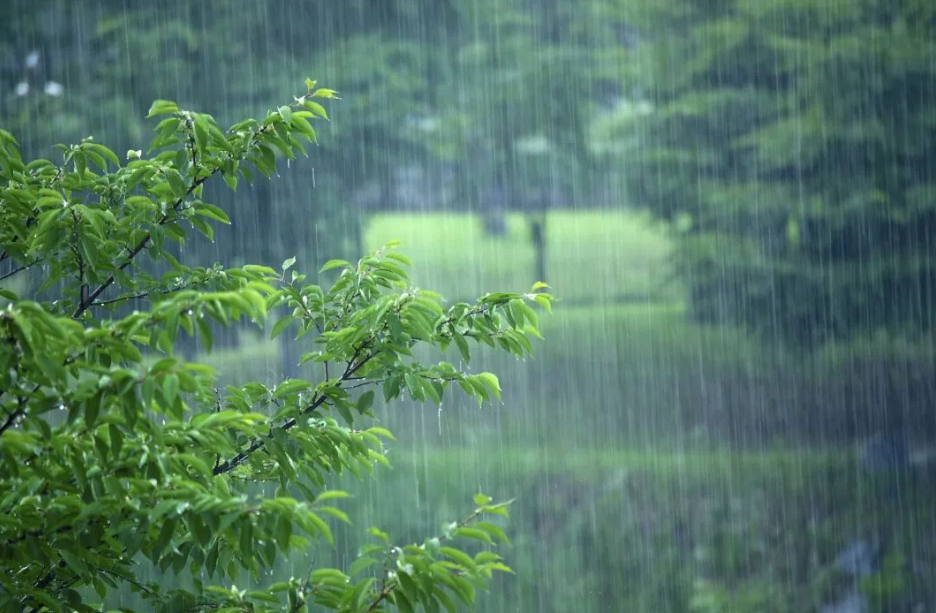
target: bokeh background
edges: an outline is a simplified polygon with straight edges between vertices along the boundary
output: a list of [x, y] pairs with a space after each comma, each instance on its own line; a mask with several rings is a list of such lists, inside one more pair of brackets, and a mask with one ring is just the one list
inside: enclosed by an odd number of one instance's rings
[[[278, 263], [291, 256], [309, 273], [331, 258], [353, 258], [396, 238], [415, 262], [414, 281], [455, 301], [495, 290], [524, 291], [536, 280], [548, 281], [559, 299], [532, 361], [481, 355], [471, 368], [497, 371], [505, 391], [503, 404], [481, 407], [454, 397], [435, 407], [404, 403], [379, 409], [379, 419], [399, 437], [389, 454], [395, 470], [338, 484], [353, 492], [352, 520], [323, 564], [349, 561], [369, 524], [415, 541], [462, 514], [475, 490], [515, 501], [507, 529], [513, 543], [504, 553], [517, 575], [498, 579], [477, 610], [563, 612], [922, 612], [936, 609], [936, 4], [928, 0], [200, 0], [5, 0], [0, 3], [0, 125], [17, 136], [27, 156], [55, 156], [52, 144], [92, 137], [117, 151], [147, 149], [153, 122], [143, 119], [153, 99], [166, 97], [230, 123], [290, 101], [308, 76], [340, 92], [309, 159], [281, 165], [279, 176], [229, 192], [221, 183], [206, 189], [234, 220], [212, 243], [188, 243], [178, 254], [191, 264]], [[207, 359], [226, 381], [274, 380], [308, 374], [295, 365], [304, 350], [249, 330], [228, 332]], [[299, 575], [285, 560], [277, 572]]]

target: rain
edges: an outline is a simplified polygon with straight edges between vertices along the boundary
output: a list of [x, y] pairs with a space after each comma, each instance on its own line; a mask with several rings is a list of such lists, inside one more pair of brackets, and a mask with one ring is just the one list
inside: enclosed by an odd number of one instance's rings
[[[307, 77], [336, 92], [306, 157], [280, 161], [275, 174], [229, 188], [222, 180], [206, 182], [204, 199], [224, 209], [232, 223], [176, 248], [175, 257], [193, 266], [293, 265], [311, 277], [331, 258], [353, 261], [393, 240], [412, 262], [411, 282], [452, 302], [472, 301], [488, 292], [526, 292], [540, 280], [556, 298], [551, 313], [539, 312], [542, 339], [524, 359], [478, 346], [467, 365], [452, 348], [444, 356], [461, 369], [498, 374], [503, 399], [481, 404], [453, 389], [440, 402], [376, 401], [373, 422], [396, 435], [374, 476], [339, 476], [329, 485], [351, 493], [342, 506], [352, 523], [333, 525], [336, 545], [278, 562], [247, 589], [309, 573], [309, 564], [348, 568], [375, 525], [402, 543], [420, 543], [465, 514], [476, 491], [513, 503], [502, 527], [511, 543], [497, 549], [514, 573], [498, 573], [474, 607], [484, 612], [917, 613], [936, 610], [936, 3], [923, 0], [372, 0], [3, 0], [0, 4], [0, 127], [16, 136], [25, 160], [58, 155], [53, 146], [93, 137], [126, 161], [147, 156], [156, 121], [145, 117], [154, 99], [171, 100], [227, 126], [293, 102]], [[178, 353], [216, 368], [220, 384], [322, 377], [320, 364], [299, 363], [313, 339], [243, 325], [217, 331], [211, 350], [180, 340]], [[40, 268], [6, 278], [13, 266], [0, 260], [0, 287], [28, 295], [43, 283]], [[148, 610], [138, 594], [128, 587], [109, 595], [108, 607]], [[148, 580], [186, 586], [184, 574], [147, 567]]]

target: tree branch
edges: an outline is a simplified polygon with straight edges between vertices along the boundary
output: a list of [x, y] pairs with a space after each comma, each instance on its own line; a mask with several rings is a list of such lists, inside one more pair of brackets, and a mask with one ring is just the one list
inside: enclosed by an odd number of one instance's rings
[[[147, 232], [144, 236], [130, 252], [124, 261], [120, 264], [115, 272], [110, 274], [107, 279], [92, 292], [86, 299], [82, 300], [72, 315], [72, 319], [76, 319], [94, 305], [98, 296], [115, 282], [115, 274], [130, 265], [135, 257], [149, 244], [152, 236], [151, 232]], [[191, 185], [183, 196], [179, 198], [173, 206], [171, 212], [177, 212], [196, 189], [210, 178], [221, 172], [220, 166], [210, 170], [208, 174], [198, 179], [197, 174], [199, 169], [195, 155], [194, 145], [192, 151], [192, 167], [196, 174]], [[265, 125], [259, 128], [252, 138], [250, 143], [242, 153], [241, 159], [246, 158], [247, 154], [258, 141], [260, 135], [269, 131], [270, 127]], [[162, 216], [157, 225], [163, 225], [170, 220], [170, 211]]]
[[[133, 262], [134, 258], [150, 243], [152, 232], [147, 232], [144, 236], [129, 253], [122, 263], [118, 266], [116, 271], [111, 273], [106, 280], [102, 283], [84, 299], [80, 303], [72, 315], [73, 320], [77, 318], [94, 305], [98, 296], [114, 283], [116, 273], [122, 271]], [[210, 177], [218, 173], [221, 169], [216, 169], [204, 177], [194, 179], [191, 185], [183, 196], [179, 198], [173, 206], [171, 212], [177, 212], [182, 205], [194, 191]], [[162, 216], [157, 225], [164, 225], [171, 219], [169, 211]]]
[[[230, 459], [216, 465], [212, 472], [214, 476], [224, 474], [229, 472], [248, 459], [252, 453], [264, 447], [266, 441], [273, 438], [272, 430], [267, 436], [256, 440], [243, 450]], [[369, 355], [355, 365], [353, 361], [359, 354], [363, 345], [355, 353], [342, 376], [334, 385], [338, 387], [373, 358], [376, 354]], [[323, 395], [318, 395], [311, 404], [301, 411], [301, 415], [305, 416], [315, 411], [327, 401], [327, 397]], [[275, 428], [286, 432], [298, 424], [298, 418], [293, 417]]]
[[[384, 600], [394, 591], [398, 584], [397, 582], [387, 582], [385, 577], [383, 587], [374, 599], [365, 610], [365, 613], [371, 613]], [[476, 519], [482, 512], [480, 508], [477, 508], [464, 519], [457, 522], [457, 527], [463, 527], [468, 525]], [[436, 537], [439, 541], [449, 540], [444, 533]], [[385, 573], [387, 572], [385, 562]]]
[[383, 383], [384, 379], [375, 379], [371, 380], [366, 380], [362, 382], [342, 388], [346, 390], [351, 390], [355, 389], [369, 385], [379, 385]]
[[386, 584], [381, 590], [378, 594], [376, 598], [372, 601], [365, 611], [365, 613], [370, 613], [385, 599], [391, 594], [395, 587], [395, 584]]
[[91, 304], [90, 307], [99, 306], [103, 306], [131, 300], [139, 299], [148, 297], [153, 294], [163, 294], [165, 295], [177, 292], [182, 291], [196, 284], [196, 282], [189, 283], [186, 283], [178, 287], [170, 289], [153, 289], [133, 295], [119, 297], [112, 299], [101, 301], [96, 301]]
[[19, 267], [11, 271], [0, 276], [0, 281], [4, 280], [18, 273], [28, 269], [37, 264], [41, 262], [41, 259], [38, 259], [30, 263]]
[[156, 593], [145, 585], [130, 576], [125, 575], [113, 570], [97, 566], [92, 567], [99, 571], [116, 577], [136, 587], [148, 595], [156, 595]]
[[[8, 413], [7, 417], [2, 425], [0, 425], [0, 436], [8, 429], [17, 423], [15, 422], [25, 413], [26, 397], [20, 397], [17, 403], [17, 408], [12, 413]], [[36, 389], [38, 390], [38, 385]]]
[[[60, 560], [57, 564], [50, 569], [45, 575], [37, 579], [33, 586], [33, 589], [42, 590], [54, 580], [55, 576], [55, 570], [58, 568], [63, 568], [67, 565], [64, 560]], [[40, 605], [31, 607], [28, 611], [28, 613], [37, 613], [44, 608]], [[76, 578], [73, 578], [70, 582], [62, 584], [59, 590], [64, 589], [75, 583]], [[30, 597], [26, 596], [19, 602], [24, 605]]]

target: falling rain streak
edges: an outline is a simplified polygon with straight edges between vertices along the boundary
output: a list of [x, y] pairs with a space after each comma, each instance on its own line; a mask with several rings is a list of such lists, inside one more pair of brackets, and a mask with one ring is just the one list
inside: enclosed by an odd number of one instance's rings
[[[312, 272], [334, 257], [353, 260], [395, 238], [415, 264], [414, 282], [455, 302], [493, 291], [525, 291], [544, 280], [558, 298], [552, 315], [540, 314], [544, 339], [524, 362], [476, 348], [469, 371], [499, 373], [504, 401], [480, 406], [455, 391], [440, 403], [375, 404], [376, 423], [397, 435], [387, 443], [393, 470], [329, 485], [350, 490], [350, 526], [334, 526], [336, 548], [316, 550], [315, 565], [342, 567], [352, 560], [373, 524], [408, 542], [436, 533], [477, 490], [515, 502], [503, 527], [513, 544], [499, 550], [516, 574], [498, 576], [476, 610], [494, 612], [921, 612], [936, 608], [936, 3], [920, 0], [434, 0], [250, 1], [6, 0], [0, 4], [0, 127], [16, 135], [26, 158], [53, 156], [52, 144], [92, 137], [119, 152], [146, 156], [154, 122], [143, 118], [154, 99], [168, 99], [215, 117], [221, 126], [262, 113], [301, 91], [306, 76], [339, 92], [305, 157], [281, 165], [281, 173], [230, 192], [220, 181], [205, 186], [205, 198], [227, 211], [233, 227], [216, 227], [217, 241], [190, 241], [173, 252], [191, 265], [274, 263], [296, 256], [298, 268]], [[320, 364], [298, 363], [313, 341], [231, 328], [219, 331], [210, 354], [193, 342], [178, 351], [217, 367], [221, 383], [325, 377]], [[45, 266], [1, 281], [2, 287], [27, 295], [42, 283]], [[308, 560], [281, 559], [260, 585], [308, 573]], [[144, 606], [128, 588], [107, 606]], [[183, 579], [154, 569], [152, 578], [169, 589]], [[443, 358], [461, 365], [454, 345]]]

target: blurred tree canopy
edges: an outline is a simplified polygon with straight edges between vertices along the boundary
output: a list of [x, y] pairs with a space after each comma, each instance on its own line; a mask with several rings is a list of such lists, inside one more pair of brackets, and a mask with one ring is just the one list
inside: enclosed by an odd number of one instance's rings
[[839, 2], [806, 0], [677, 2], [627, 3], [627, 19], [643, 33], [632, 64], [632, 77], [653, 112], [622, 114], [605, 126], [627, 139], [618, 150], [634, 200], [671, 219], [684, 234], [682, 262], [691, 293], [691, 312], [701, 321], [743, 323], [769, 335], [807, 344], [884, 329], [911, 334], [933, 328], [936, 305], [936, 181], [934, 167], [936, 80], [936, 4], [919, 0]]
[[[93, 131], [121, 144], [138, 141], [144, 130], [139, 118], [153, 99], [170, 97], [205, 109], [226, 120], [250, 112], [298, 80], [314, 65], [321, 78], [352, 94], [333, 119], [332, 136], [354, 146], [329, 152], [332, 159], [316, 167], [323, 177], [333, 172], [345, 186], [374, 186], [381, 206], [396, 205], [393, 184], [402, 167], [419, 161], [429, 182], [453, 171], [453, 164], [471, 164], [451, 189], [484, 205], [493, 190], [508, 190], [514, 199], [551, 182], [571, 197], [572, 183], [581, 180], [587, 152], [588, 90], [613, 75], [581, 68], [606, 51], [573, 3], [553, 0], [534, 12], [526, 0], [428, 3], [417, 0], [353, 0], [339, 4], [252, 2], [231, 3], [214, 0], [177, 7], [175, 3], [157, 2], [132, 5], [114, 0], [12, 2], [0, 8], [7, 65], [3, 67], [4, 122], [21, 133], [24, 150], [47, 146], [67, 136], [78, 137], [90, 118]], [[49, 95], [45, 83], [58, 82], [62, 91]], [[39, 113], [51, 114], [53, 122], [32, 122]], [[34, 65], [24, 66], [31, 53], [38, 59]], [[19, 83], [28, 83], [29, 91], [16, 91]]]
[[126, 3], [115, 0], [11, 0], [0, 7], [2, 120], [30, 153], [55, 141], [79, 139], [81, 126], [121, 146], [143, 136], [139, 117], [153, 98], [175, 98], [227, 120], [254, 112], [312, 69], [347, 95], [320, 144], [329, 151], [312, 173], [298, 173], [240, 195], [234, 218], [264, 215], [274, 220], [260, 235], [235, 237], [226, 247], [235, 258], [269, 258], [268, 244], [294, 245], [312, 256], [355, 253], [362, 247], [358, 222], [368, 210], [465, 208], [491, 214], [506, 210], [540, 211], [554, 206], [638, 206], [672, 221], [681, 238], [680, 262], [695, 320], [742, 324], [771, 336], [807, 345], [882, 330], [906, 334], [932, 329], [936, 300], [933, 146], [936, 138], [933, 6], [925, 0], [834, 2], [827, 0], [595, 0], [585, 3], [563, 0], [350, 0], [341, 3], [277, 2]]

